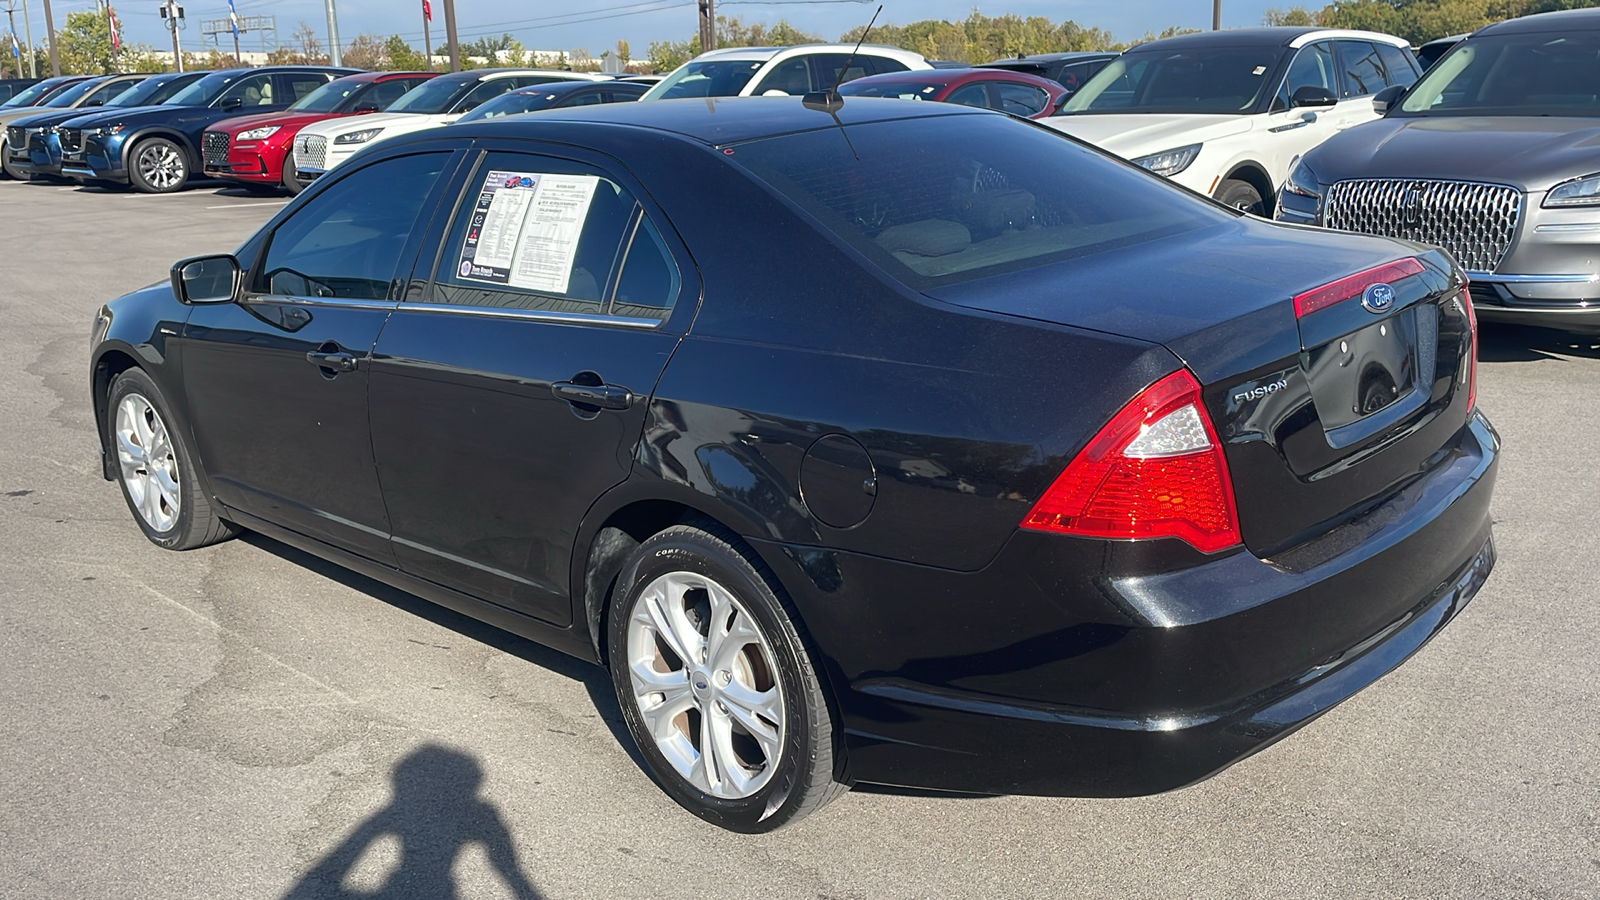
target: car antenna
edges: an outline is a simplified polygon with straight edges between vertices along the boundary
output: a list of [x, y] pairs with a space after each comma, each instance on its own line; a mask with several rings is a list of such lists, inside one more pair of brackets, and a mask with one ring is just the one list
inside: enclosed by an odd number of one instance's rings
[[810, 92], [802, 96], [803, 106], [832, 114], [842, 107], [844, 98], [836, 90], [874, 25], [883, 8], [880, 4], [862, 34], [854, 48], [836, 75], [835, 84], [827, 90]]

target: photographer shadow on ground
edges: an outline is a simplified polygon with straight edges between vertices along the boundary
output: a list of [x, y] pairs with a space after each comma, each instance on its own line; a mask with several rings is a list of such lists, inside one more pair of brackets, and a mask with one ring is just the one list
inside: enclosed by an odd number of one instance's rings
[[[404, 897], [443, 900], [460, 897], [452, 870], [463, 851], [473, 844], [481, 846], [495, 871], [518, 900], [537, 900], [540, 896], [520, 867], [511, 834], [496, 807], [478, 794], [485, 775], [471, 755], [429, 744], [409, 754], [393, 768], [393, 795], [389, 804], [368, 818], [285, 894], [284, 900], [399, 900]], [[382, 884], [372, 891], [345, 886], [364, 853], [388, 837], [399, 842], [398, 858]]]

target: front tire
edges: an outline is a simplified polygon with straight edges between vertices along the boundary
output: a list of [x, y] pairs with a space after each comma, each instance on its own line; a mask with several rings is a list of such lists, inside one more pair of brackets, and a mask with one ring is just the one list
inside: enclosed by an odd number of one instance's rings
[[651, 537], [638, 547], [621, 573], [608, 619], [608, 665], [625, 722], [659, 785], [683, 807], [714, 825], [747, 834], [771, 831], [807, 816], [849, 789], [835, 779], [835, 728], [825, 695], [793, 616], [761, 561], [740, 552], [732, 535], [677, 525]]
[[197, 476], [197, 461], [181, 435], [172, 429], [168, 404], [151, 378], [142, 369], [132, 368], [119, 375], [112, 384], [107, 402], [106, 442], [117, 463], [119, 484], [132, 516], [150, 541], [168, 550], [190, 550], [232, 537], [239, 529], [219, 517], [206, 495]]
[[160, 194], [174, 192], [183, 188], [189, 178], [190, 166], [185, 150], [175, 142], [166, 138], [154, 137], [145, 139], [135, 145], [129, 158], [128, 174], [130, 181], [136, 189], [143, 193]]
[[1268, 216], [1270, 212], [1259, 191], [1249, 182], [1236, 179], [1228, 179], [1221, 182], [1214, 196], [1217, 201], [1234, 208], [1259, 216]]
[[283, 163], [281, 180], [284, 188], [292, 197], [304, 190], [304, 186], [295, 175], [296, 160], [292, 148], [286, 155]]
[[32, 174], [15, 167], [11, 161], [9, 152], [0, 151], [0, 169], [7, 176], [18, 181], [25, 182], [32, 180]]

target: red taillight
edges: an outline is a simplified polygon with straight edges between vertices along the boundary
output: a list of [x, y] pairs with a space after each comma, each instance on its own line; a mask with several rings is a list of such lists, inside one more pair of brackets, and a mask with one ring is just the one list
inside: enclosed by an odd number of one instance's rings
[[1479, 333], [1470, 293], [1464, 286], [1460, 298], [1465, 310], [1469, 326], [1469, 357], [1466, 362], [1468, 369], [1468, 415], [1475, 409], [1479, 342]]
[[1204, 552], [1214, 552], [1242, 543], [1228, 466], [1211, 422], [1202, 405], [1199, 382], [1184, 368], [1147, 387], [1110, 420], [1060, 474], [1020, 524], [1027, 529], [1115, 539], [1179, 538]]
[[1335, 305], [1343, 301], [1360, 297], [1369, 286], [1380, 283], [1390, 283], [1425, 271], [1422, 264], [1417, 258], [1407, 258], [1390, 263], [1343, 278], [1293, 297], [1293, 302], [1297, 318], [1301, 318], [1324, 308]]

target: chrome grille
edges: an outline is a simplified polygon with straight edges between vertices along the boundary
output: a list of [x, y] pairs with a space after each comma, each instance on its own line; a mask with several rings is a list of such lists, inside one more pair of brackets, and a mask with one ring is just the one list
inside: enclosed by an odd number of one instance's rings
[[227, 166], [231, 137], [225, 132], [207, 131], [203, 135], [203, 141], [202, 152], [205, 165], [210, 166]]
[[25, 128], [12, 126], [7, 128], [5, 140], [7, 145], [14, 149], [21, 150], [25, 148], [27, 140]]
[[1342, 181], [1330, 187], [1325, 200], [1324, 223], [1331, 228], [1419, 241], [1443, 247], [1468, 271], [1493, 272], [1509, 249], [1521, 212], [1521, 193], [1515, 188], [1502, 185], [1436, 180], [1371, 179]]
[[82, 130], [78, 128], [68, 128], [64, 127], [58, 129], [61, 146], [65, 153], [79, 153], [82, 149]]
[[295, 162], [297, 167], [322, 170], [326, 168], [326, 159], [327, 141], [326, 137], [318, 135], [302, 135], [296, 137], [295, 146]]

